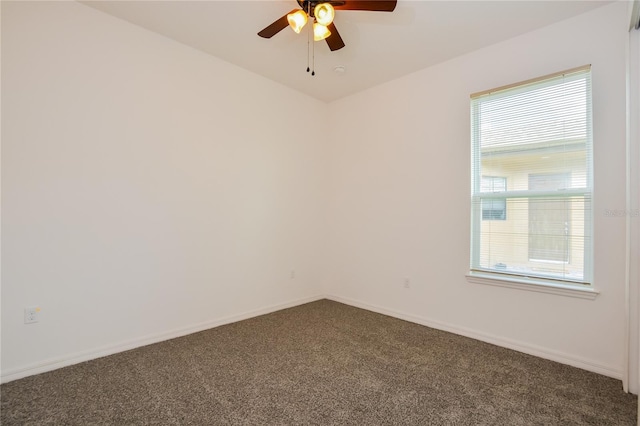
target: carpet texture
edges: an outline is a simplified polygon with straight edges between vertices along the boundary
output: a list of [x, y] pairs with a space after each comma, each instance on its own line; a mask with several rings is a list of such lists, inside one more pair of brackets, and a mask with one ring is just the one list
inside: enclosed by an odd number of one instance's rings
[[620, 381], [582, 370], [470, 339], [326, 300], [308, 304], [7, 383], [0, 387], [2, 425], [315, 425], [636, 425], [637, 397], [623, 393]]

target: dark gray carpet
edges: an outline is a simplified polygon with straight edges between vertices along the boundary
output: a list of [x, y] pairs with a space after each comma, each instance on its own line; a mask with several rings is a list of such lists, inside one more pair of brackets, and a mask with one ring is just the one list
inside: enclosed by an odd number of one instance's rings
[[131, 425], [146, 424], [169, 425], [302, 425], [306, 424], [401, 425], [636, 425], [637, 397], [623, 393], [620, 381], [488, 344], [326, 300], [316, 302], [4, 384], [1, 388], [1, 425]]

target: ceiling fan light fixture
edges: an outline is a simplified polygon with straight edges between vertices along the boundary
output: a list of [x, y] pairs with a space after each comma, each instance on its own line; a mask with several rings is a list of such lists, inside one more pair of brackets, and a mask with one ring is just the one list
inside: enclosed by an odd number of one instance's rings
[[314, 11], [314, 15], [316, 22], [326, 27], [332, 23], [335, 16], [335, 11], [333, 7], [330, 3], [320, 3], [315, 6]]
[[289, 25], [295, 32], [299, 34], [304, 26], [306, 25], [308, 18], [306, 13], [302, 10], [298, 10], [288, 14], [287, 19]]
[[313, 24], [314, 40], [315, 41], [320, 41], [325, 39], [331, 35], [331, 33], [327, 27], [316, 22]]

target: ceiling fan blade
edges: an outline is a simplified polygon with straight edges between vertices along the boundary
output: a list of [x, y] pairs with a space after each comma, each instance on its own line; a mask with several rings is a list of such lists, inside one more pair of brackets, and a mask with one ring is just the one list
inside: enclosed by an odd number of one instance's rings
[[381, 11], [392, 12], [395, 8], [398, 0], [344, 0], [344, 4], [340, 5], [334, 5], [334, 10], [353, 10], [376, 11]]
[[342, 39], [333, 22], [327, 27], [331, 33], [331, 35], [325, 39], [331, 51], [338, 50], [346, 46]]
[[264, 38], [270, 38], [285, 28], [289, 25], [287, 17], [288, 14], [296, 11], [299, 9], [295, 9], [277, 20], [259, 32], [258, 31], [258, 35]]

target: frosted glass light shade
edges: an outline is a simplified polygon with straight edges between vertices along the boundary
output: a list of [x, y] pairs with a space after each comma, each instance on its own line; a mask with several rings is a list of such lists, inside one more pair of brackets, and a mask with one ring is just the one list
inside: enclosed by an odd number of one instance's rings
[[325, 39], [331, 35], [331, 33], [327, 27], [316, 22], [313, 26], [314, 34], [314, 41], [320, 41]]
[[335, 11], [333, 7], [330, 3], [321, 3], [316, 5], [314, 9], [314, 16], [317, 23], [324, 26], [328, 26], [332, 23], [335, 16]]
[[307, 14], [302, 10], [298, 10], [294, 12], [287, 15], [287, 19], [291, 28], [297, 33], [300, 33], [302, 29], [306, 24], [308, 19]]

